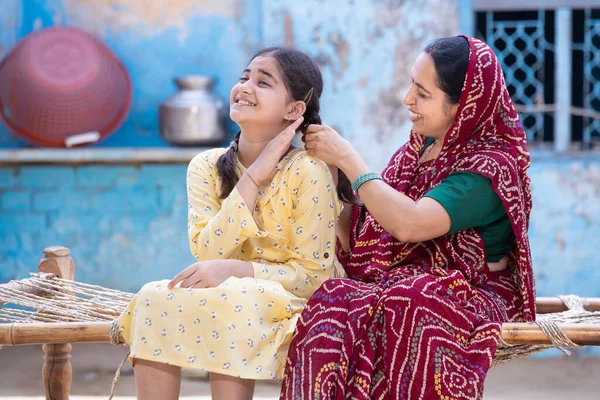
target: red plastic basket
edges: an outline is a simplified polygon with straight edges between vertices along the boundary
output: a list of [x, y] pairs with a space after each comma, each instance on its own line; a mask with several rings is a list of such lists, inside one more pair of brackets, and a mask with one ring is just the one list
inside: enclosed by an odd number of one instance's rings
[[0, 64], [0, 117], [17, 137], [35, 145], [54, 147], [65, 147], [65, 140], [68, 136], [97, 131], [101, 141], [119, 128], [130, 110], [132, 97], [131, 81], [124, 66], [109, 48], [90, 34], [75, 28], [53, 27], [32, 33], [19, 42]]

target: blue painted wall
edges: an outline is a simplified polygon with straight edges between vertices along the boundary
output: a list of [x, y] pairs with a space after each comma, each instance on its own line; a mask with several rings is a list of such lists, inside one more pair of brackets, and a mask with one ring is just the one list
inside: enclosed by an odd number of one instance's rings
[[59, 244], [70, 248], [76, 264], [76, 276], [78, 280], [128, 291], [136, 291], [147, 281], [170, 277], [194, 261], [189, 250], [186, 231], [187, 205], [185, 185], [186, 166], [179, 164], [153, 164], [137, 166], [126, 165], [106, 166], [31, 166], [0, 168], [0, 282], [15, 278], [27, 277], [30, 272], [35, 272], [43, 247]]
[[534, 152], [532, 166], [529, 172], [532, 182], [533, 208], [529, 233], [539, 295], [548, 296], [573, 293], [582, 296], [600, 297], [600, 262], [597, 257], [600, 247], [600, 156], [591, 154], [586, 156], [558, 158], [536, 157]]

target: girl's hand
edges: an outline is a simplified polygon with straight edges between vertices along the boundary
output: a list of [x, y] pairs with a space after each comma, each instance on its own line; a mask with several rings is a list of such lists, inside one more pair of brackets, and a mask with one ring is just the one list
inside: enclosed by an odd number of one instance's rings
[[168, 284], [168, 288], [171, 289], [181, 281], [181, 288], [211, 288], [219, 285], [232, 276], [240, 277], [249, 276], [253, 276], [253, 272], [252, 265], [248, 262], [237, 260], [208, 260], [210, 261], [197, 262], [189, 266], [174, 277]]
[[354, 150], [351, 144], [332, 128], [325, 124], [320, 125], [312, 124], [307, 127], [304, 138], [307, 150], [309, 154], [318, 158], [325, 162], [331, 167], [341, 168], [343, 161], [353, 154]]
[[301, 117], [292, 123], [275, 137], [272, 139], [253, 164], [248, 168], [247, 172], [258, 184], [262, 183], [270, 178], [273, 171], [283, 156], [289, 148], [296, 131], [302, 123], [305, 118]]

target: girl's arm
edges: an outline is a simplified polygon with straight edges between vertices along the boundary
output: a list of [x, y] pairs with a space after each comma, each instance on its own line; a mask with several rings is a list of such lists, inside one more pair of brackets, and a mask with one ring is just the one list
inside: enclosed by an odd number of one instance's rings
[[200, 261], [212, 259], [237, 258], [237, 253], [248, 237], [265, 237], [267, 233], [259, 229], [252, 216], [259, 184], [269, 179], [273, 171], [288, 148], [296, 130], [303, 121], [303, 116], [289, 125], [273, 139], [269, 143], [258, 158], [240, 178], [236, 186], [225, 200], [220, 204], [219, 195], [216, 191], [216, 181], [217, 173], [215, 168], [216, 158], [211, 151], [200, 154], [193, 159], [188, 168], [187, 180], [188, 192], [188, 232], [191, 251], [195, 258]]
[[247, 191], [248, 182], [243, 178], [227, 198], [221, 202], [216, 186], [216, 170], [214, 166], [217, 158], [211, 150], [197, 156], [189, 163], [187, 177], [188, 209], [188, 232], [190, 248], [194, 257], [199, 261], [214, 259], [220, 259], [237, 258], [237, 255], [243, 244], [249, 237], [265, 237], [267, 233], [259, 229], [248, 206], [239, 189]]
[[[307, 298], [327, 279], [333, 275], [333, 263], [335, 256], [336, 220], [339, 214], [340, 207], [331, 176], [323, 163], [310, 157], [305, 157], [299, 161], [298, 169], [302, 173], [290, 185], [294, 197], [289, 209], [289, 214], [292, 231], [290, 239], [286, 244], [287, 259], [277, 263], [268, 261], [250, 262], [232, 259], [208, 259], [193, 264], [178, 274], [169, 284], [170, 289], [181, 281], [181, 286], [198, 288], [215, 287], [231, 276], [240, 277], [251, 277], [279, 281], [285, 289], [301, 297]], [[225, 219], [218, 214], [209, 219], [204, 229], [200, 231], [198, 237], [209, 237], [212, 229]], [[234, 202], [235, 196], [230, 196], [224, 203], [230, 199], [234, 206], [232, 212], [239, 208], [240, 216], [249, 212], [240, 199]], [[221, 240], [227, 241], [231, 238], [223, 232], [212, 247], [218, 246]], [[261, 235], [266, 232], [255, 229], [255, 236]], [[209, 244], [205, 252], [214, 251]]]

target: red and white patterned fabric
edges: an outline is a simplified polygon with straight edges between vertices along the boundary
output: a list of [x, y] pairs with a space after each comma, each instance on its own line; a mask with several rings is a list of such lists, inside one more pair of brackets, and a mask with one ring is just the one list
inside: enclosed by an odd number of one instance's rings
[[530, 163], [525, 134], [507, 90], [499, 63], [494, 53], [484, 42], [466, 36], [470, 46], [469, 64], [455, 119], [446, 135], [443, 147], [437, 159], [419, 165], [418, 160], [425, 139], [412, 131], [408, 143], [398, 150], [382, 174], [384, 182], [416, 201], [453, 172], [468, 171], [488, 177], [494, 190], [502, 201], [513, 228], [515, 239], [508, 270], [498, 272], [489, 272], [483, 240], [473, 228], [417, 244], [399, 242], [379, 225], [365, 208], [355, 207], [350, 238], [351, 252], [338, 254], [349, 278], [328, 280], [314, 294], [302, 314], [289, 353], [281, 397], [285, 399], [478, 399], [482, 397], [484, 380], [496, 350], [502, 321], [533, 321], [535, 317], [535, 287], [527, 232], [531, 207], [530, 186], [526, 171]]

